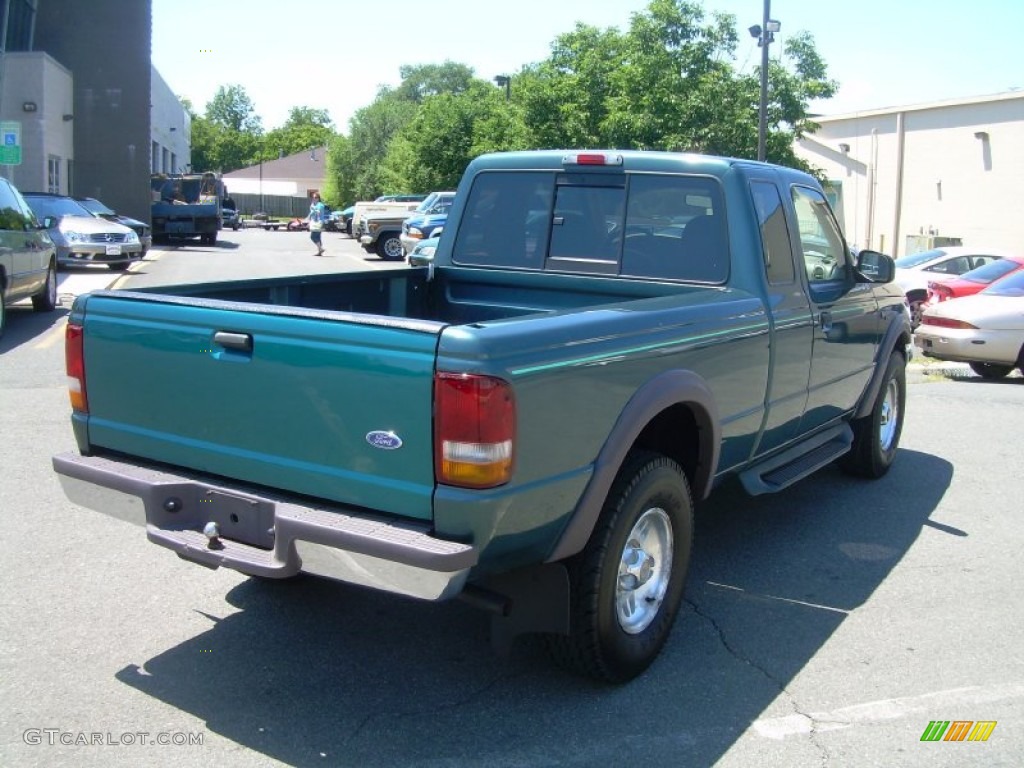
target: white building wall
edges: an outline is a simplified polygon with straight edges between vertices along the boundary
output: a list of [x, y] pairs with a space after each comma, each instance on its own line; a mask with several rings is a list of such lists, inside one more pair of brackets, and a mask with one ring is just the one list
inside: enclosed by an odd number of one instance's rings
[[[821, 130], [797, 143], [796, 153], [841, 185], [842, 191], [837, 211], [852, 245], [879, 249], [898, 257], [908, 252], [908, 236], [934, 235], [960, 238], [964, 245], [1024, 250], [1024, 186], [1024, 93], [1013, 92], [972, 99], [819, 118]], [[914, 242], [909, 249], [920, 249], [920, 242]]]
[[[151, 146], [149, 152], [152, 173], [179, 173], [184, 172], [191, 167], [191, 130], [190, 117], [178, 99], [154, 67], [151, 79]], [[175, 161], [172, 168], [172, 155]]]
[[[47, 191], [48, 161], [51, 156], [58, 158], [60, 172], [59, 191], [67, 194], [69, 162], [73, 163], [73, 79], [71, 73], [54, 59], [42, 52], [10, 52], [3, 55], [3, 87], [0, 105], [0, 120], [20, 122], [21, 130], [22, 163], [18, 165], [0, 166], [0, 171], [22, 191]], [[35, 105], [34, 111], [26, 111], [27, 105]]]

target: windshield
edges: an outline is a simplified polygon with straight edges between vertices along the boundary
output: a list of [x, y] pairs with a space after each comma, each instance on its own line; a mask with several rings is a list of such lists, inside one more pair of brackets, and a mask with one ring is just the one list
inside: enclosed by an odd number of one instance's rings
[[980, 293], [990, 296], [1024, 297], [1024, 270], [1020, 270], [1004, 279], [994, 283]]
[[76, 201], [83, 207], [91, 213], [100, 216], [116, 215], [114, 211], [103, 204], [100, 201], [90, 198]]
[[92, 217], [91, 213], [80, 204], [71, 198], [42, 196], [24, 195], [27, 202], [40, 221], [47, 217], [59, 218], [65, 216], [75, 216]]
[[962, 275], [962, 279], [975, 283], [984, 284], [988, 284], [1012, 272], [1021, 268], [1021, 263], [1010, 259], [1002, 259], [994, 261], [970, 271]]
[[415, 209], [415, 213], [425, 213], [430, 210], [431, 207], [438, 198], [440, 194], [436, 193], [430, 193]]
[[912, 268], [946, 255], [945, 251], [938, 249], [934, 249], [918, 253], [903, 256], [895, 260], [895, 267], [904, 269]]
[[162, 177], [151, 178], [151, 187], [154, 193], [158, 194], [162, 201], [191, 204], [196, 203], [209, 203], [218, 201], [223, 191], [223, 184], [210, 174], [201, 176], [179, 177], [166, 178]]

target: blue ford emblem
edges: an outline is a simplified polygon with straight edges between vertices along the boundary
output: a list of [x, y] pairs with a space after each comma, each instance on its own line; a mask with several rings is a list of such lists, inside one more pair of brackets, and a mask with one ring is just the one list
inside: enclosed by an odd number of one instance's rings
[[399, 448], [403, 445], [403, 441], [394, 432], [377, 430], [367, 433], [366, 440], [371, 446], [386, 450], [395, 450]]

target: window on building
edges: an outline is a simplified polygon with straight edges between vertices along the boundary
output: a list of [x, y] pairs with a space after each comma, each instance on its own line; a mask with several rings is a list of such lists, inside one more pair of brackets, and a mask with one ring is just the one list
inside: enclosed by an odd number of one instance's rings
[[166, 173], [170, 172], [170, 153], [168, 149], [164, 148], [163, 147], [162, 152], [161, 172]]
[[[0, 3], [0, 29], [4, 29], [4, 22], [6, 22], [6, 37], [3, 42], [5, 51], [32, 51], [33, 37], [37, 0], [10, 0], [6, 3]], [[8, 15], [7, 19], [1, 18], [5, 5]]]
[[60, 182], [61, 170], [61, 158], [54, 155], [49, 155], [47, 167], [47, 192], [61, 194]]
[[160, 156], [160, 145], [154, 141], [151, 144], [151, 173], [160, 173], [160, 168], [159, 162]]
[[178, 165], [177, 158], [175, 153], [171, 153], [171, 172], [176, 173], [180, 172]]

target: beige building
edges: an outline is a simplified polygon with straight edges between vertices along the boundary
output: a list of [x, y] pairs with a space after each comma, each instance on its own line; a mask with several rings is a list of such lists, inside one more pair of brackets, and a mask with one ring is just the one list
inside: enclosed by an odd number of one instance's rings
[[796, 143], [796, 154], [823, 171], [833, 187], [832, 199], [851, 246], [868, 247], [898, 256], [945, 244], [1024, 250], [1024, 90], [999, 94], [816, 118], [821, 129]]

